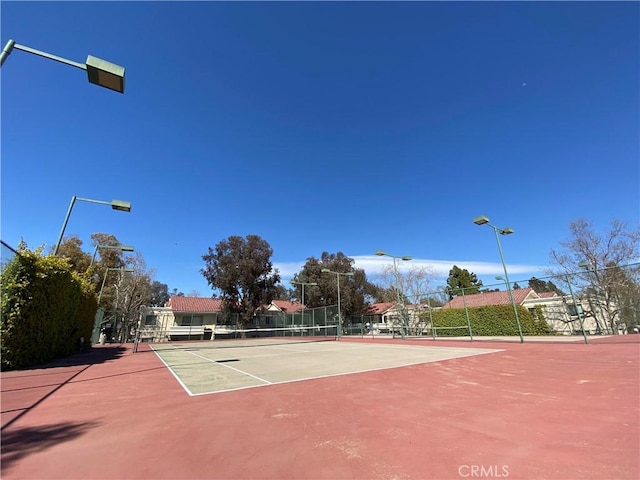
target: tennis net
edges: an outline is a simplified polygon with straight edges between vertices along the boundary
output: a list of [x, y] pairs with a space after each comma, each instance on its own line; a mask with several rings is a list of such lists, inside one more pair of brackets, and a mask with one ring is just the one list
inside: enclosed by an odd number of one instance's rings
[[216, 326], [213, 332], [213, 339], [219, 339], [242, 338], [306, 338], [312, 340], [334, 340], [337, 336], [337, 325], [317, 325], [315, 326], [298, 326], [270, 328], [248, 328], [244, 329], [234, 328], [230, 326]]

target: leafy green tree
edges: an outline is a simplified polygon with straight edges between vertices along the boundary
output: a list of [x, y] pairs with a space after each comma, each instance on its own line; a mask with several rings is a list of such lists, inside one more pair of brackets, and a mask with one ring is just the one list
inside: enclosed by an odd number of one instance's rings
[[[281, 299], [293, 301], [295, 299], [299, 300], [299, 293], [296, 298], [296, 289], [291, 288], [287, 289], [283, 284], [276, 284], [274, 294], [274, 299]], [[306, 298], [306, 291], [305, 296]]]
[[154, 280], [150, 286], [150, 295], [149, 306], [162, 306], [168, 301], [170, 297], [167, 285], [156, 280]]
[[396, 289], [393, 285], [389, 284], [387, 287], [378, 285], [373, 298], [374, 303], [380, 303], [393, 302], [397, 301], [397, 296]]
[[438, 295], [436, 294], [430, 294], [421, 300], [421, 304], [430, 306], [432, 308], [442, 307], [446, 302]]
[[[103, 290], [103, 294], [108, 304], [111, 293], [111, 288], [113, 281], [113, 273], [108, 274], [105, 280], [105, 276], [110, 269], [122, 268], [126, 267], [129, 257], [125, 256], [124, 252], [117, 248], [100, 248], [100, 246], [115, 247], [122, 245], [121, 243], [114, 235], [105, 233], [92, 233], [91, 238], [92, 247], [91, 259], [95, 253], [95, 256], [92, 267], [89, 273], [95, 287], [96, 293], [99, 293], [104, 281], [105, 288]], [[100, 303], [104, 306], [104, 301]]]
[[280, 281], [280, 274], [273, 266], [271, 259], [273, 251], [268, 243], [258, 235], [247, 235], [247, 237], [233, 236], [219, 242], [214, 249], [209, 247], [208, 252], [202, 257], [205, 262], [205, 268], [201, 272], [211, 287], [220, 291], [223, 302], [223, 307], [226, 311], [240, 313], [244, 325], [248, 325], [262, 305], [270, 303], [279, 291], [276, 287]]
[[480, 292], [480, 289], [483, 285], [482, 281], [478, 279], [476, 274], [468, 271], [468, 270], [459, 268], [455, 264], [449, 273], [446, 290], [450, 300], [459, 295], [461, 295], [463, 290], [465, 295], [476, 294]]
[[561, 296], [567, 295], [557, 286], [551, 281], [546, 281], [532, 277], [528, 282], [528, 286], [533, 289], [537, 293], [550, 292], [554, 292]]
[[59, 247], [57, 256], [63, 258], [67, 258], [72, 270], [83, 275], [89, 267], [92, 256], [82, 250], [83, 241], [77, 236], [64, 237]]
[[328, 269], [334, 272], [346, 273], [353, 272], [353, 276], [339, 276], [340, 285], [341, 311], [344, 319], [351, 315], [365, 311], [371, 301], [377, 293], [378, 287], [368, 281], [364, 270], [354, 267], [354, 260], [346, 256], [341, 252], [334, 254], [323, 252], [320, 259], [309, 257], [299, 273], [295, 274], [293, 280], [300, 282], [316, 282], [317, 286], [305, 288], [306, 306], [312, 308], [316, 307], [337, 305], [338, 275], [330, 273], [323, 273], [321, 269]]
[[125, 253], [121, 250], [117, 248], [99, 248], [102, 247], [118, 247], [123, 244], [114, 235], [105, 233], [93, 233], [91, 236], [93, 249], [94, 248], [98, 247], [96, 253], [96, 260], [103, 268], [107, 267], [112, 268], [120, 268], [124, 266], [126, 262]]
[[90, 344], [93, 321], [97, 306], [92, 286], [85, 276], [72, 269], [69, 259], [51, 255], [43, 256], [41, 247], [35, 251], [28, 250], [25, 243], [21, 242], [16, 255], [6, 263], [0, 275], [0, 357], [3, 370], [27, 367], [69, 355]]

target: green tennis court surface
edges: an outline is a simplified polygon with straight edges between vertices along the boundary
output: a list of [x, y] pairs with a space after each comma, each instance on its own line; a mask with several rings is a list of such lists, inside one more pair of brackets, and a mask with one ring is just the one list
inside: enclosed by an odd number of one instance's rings
[[417, 346], [342, 342], [338, 341], [304, 342], [280, 339], [264, 339], [257, 343], [255, 339], [156, 344], [152, 348], [189, 395], [199, 395], [299, 381], [331, 376], [352, 374], [492, 353], [502, 351], [497, 349]]

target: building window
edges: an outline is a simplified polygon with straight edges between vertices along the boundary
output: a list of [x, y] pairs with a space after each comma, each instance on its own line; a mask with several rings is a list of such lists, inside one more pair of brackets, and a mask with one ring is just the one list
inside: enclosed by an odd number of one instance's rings
[[579, 304], [566, 304], [567, 311], [570, 316], [578, 316], [578, 314], [582, 314], [584, 313], [581, 305]]
[[156, 326], [157, 324], [157, 316], [155, 315], [146, 315], [145, 318], [144, 325], [147, 326]]
[[203, 316], [199, 316], [185, 315], [180, 318], [178, 322], [179, 326], [202, 326], [203, 324]]

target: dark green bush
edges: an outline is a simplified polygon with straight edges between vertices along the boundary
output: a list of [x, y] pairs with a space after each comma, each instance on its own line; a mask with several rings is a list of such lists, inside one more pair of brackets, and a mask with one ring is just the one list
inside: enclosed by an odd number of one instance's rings
[[[482, 336], [511, 336], [519, 334], [512, 305], [494, 305], [468, 308], [469, 320], [473, 335]], [[468, 335], [467, 321], [464, 308], [452, 309], [434, 310], [432, 314], [437, 336], [461, 336]], [[523, 335], [548, 335], [554, 333], [543, 317], [542, 309], [536, 307], [534, 317], [528, 309], [521, 306], [517, 306], [520, 323]], [[428, 314], [424, 314], [426, 322], [429, 320]], [[443, 328], [445, 327], [464, 327], [462, 328]]]
[[98, 308], [95, 293], [89, 281], [71, 269], [66, 259], [50, 256], [42, 256], [39, 251], [30, 251], [22, 247], [19, 252], [4, 268], [1, 275], [0, 309], [1, 363], [3, 370], [23, 368], [43, 363], [75, 353], [82, 347], [90, 345], [94, 314]]

